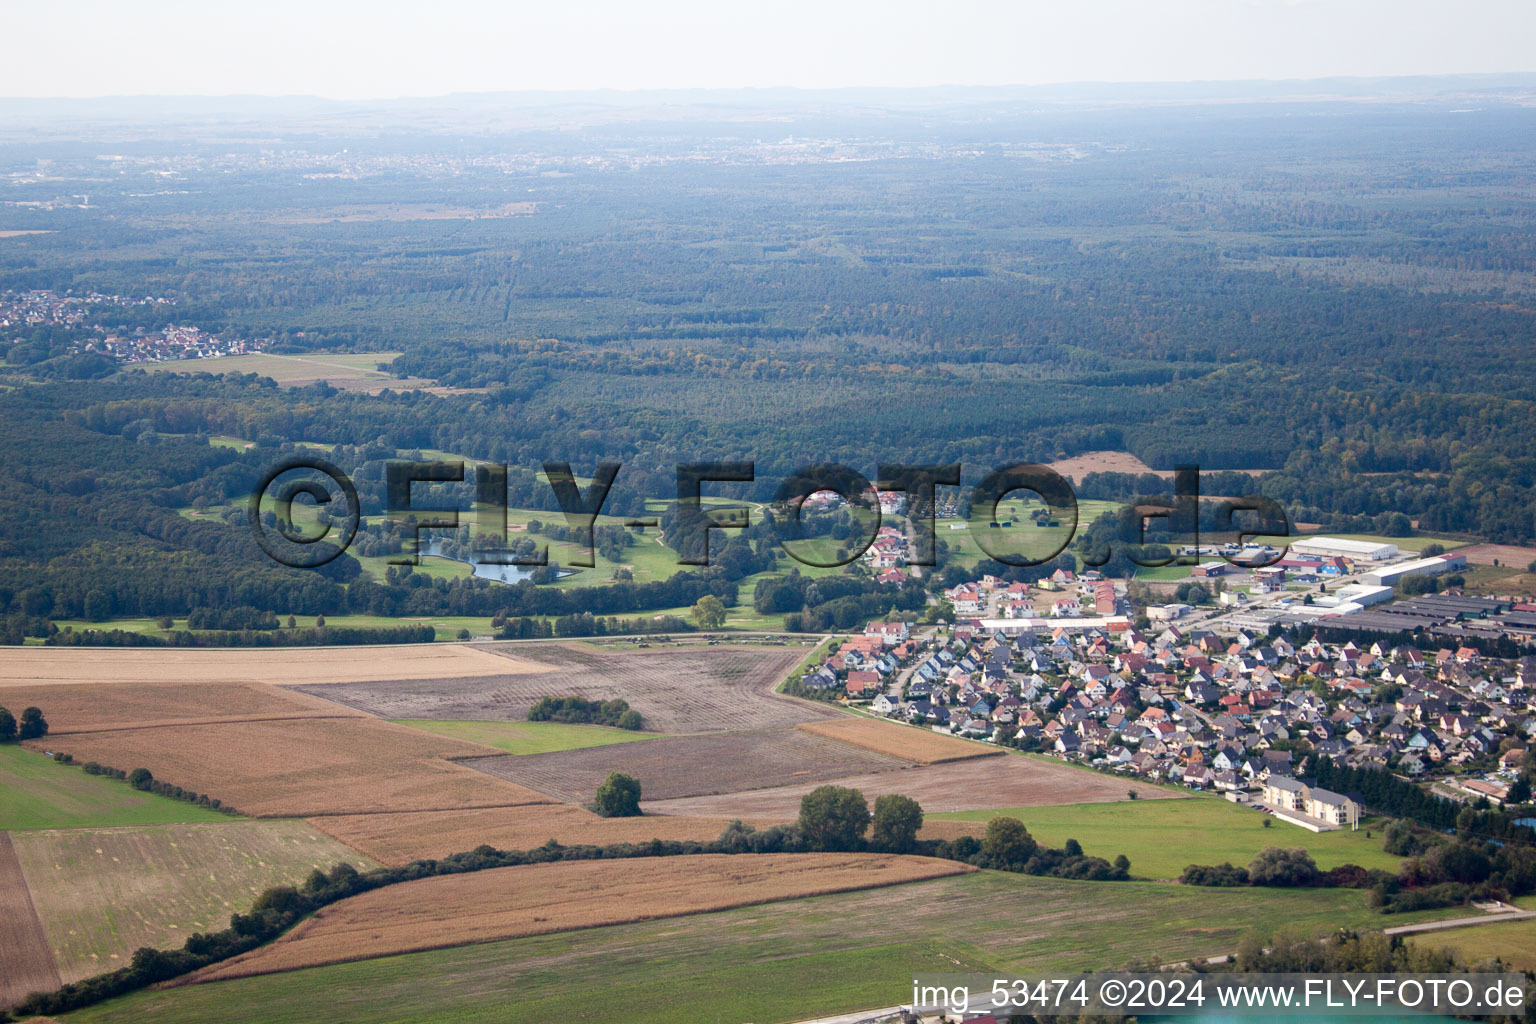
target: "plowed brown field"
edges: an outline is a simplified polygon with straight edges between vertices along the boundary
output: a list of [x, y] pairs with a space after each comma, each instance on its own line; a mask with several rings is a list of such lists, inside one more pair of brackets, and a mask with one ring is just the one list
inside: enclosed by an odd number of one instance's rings
[[[532, 704], [544, 696], [579, 696], [591, 699], [623, 698], [644, 717], [647, 730], [672, 733], [770, 728], [839, 716], [835, 710], [773, 693], [773, 686], [804, 657], [804, 649], [755, 646], [617, 650], [576, 643], [493, 645], [480, 652], [492, 666], [474, 671], [444, 672], [438, 677], [375, 683], [361, 682], [301, 686], [302, 691], [385, 719], [523, 720]], [[521, 667], [515, 674], [495, 671], [498, 663], [536, 664], [533, 672]]]
[[999, 750], [950, 736], [943, 735], [924, 729], [866, 718], [850, 717], [798, 725], [801, 730], [919, 764], [934, 764], [1001, 754]]
[[968, 872], [975, 869], [952, 861], [873, 854], [783, 854], [779, 855], [710, 855], [529, 865], [417, 880], [357, 896], [324, 909], [276, 942], [199, 972], [187, 980], [199, 982], [283, 971], [420, 950], [699, 913], [827, 893], [866, 889]]
[[[489, 809], [330, 816], [310, 819], [308, 823], [375, 861], [394, 866], [418, 859], [437, 859], [485, 844], [501, 849], [530, 850], [553, 839], [566, 846], [646, 842], [654, 838], [671, 841], [714, 841], [729, 822], [725, 819], [670, 816], [650, 816], [630, 818], [603, 818], [577, 807], [560, 803]], [[770, 821], [750, 821], [756, 828], [771, 825]], [[964, 824], [983, 829], [985, 824], [944, 822], [948, 825]]]
[[8, 832], [0, 831], [0, 1009], [5, 1009], [36, 991], [52, 991], [60, 986], [60, 977], [44, 929], [36, 912], [20, 865], [14, 853]]
[[794, 729], [783, 728], [758, 731], [663, 737], [648, 741], [530, 755], [508, 755], [465, 762], [476, 769], [573, 803], [591, 802], [598, 786], [611, 772], [622, 772], [640, 780], [644, 798], [658, 800], [723, 793], [794, 783], [825, 781], [856, 774], [911, 770], [909, 763], [897, 758]]
[[296, 816], [499, 806], [551, 802], [548, 797], [444, 759], [499, 753], [489, 748], [366, 718], [337, 718], [160, 727], [68, 734], [28, 743], [72, 754], [77, 761], [93, 760], [127, 771], [143, 766], [164, 782], [214, 796], [244, 813], [263, 817]]

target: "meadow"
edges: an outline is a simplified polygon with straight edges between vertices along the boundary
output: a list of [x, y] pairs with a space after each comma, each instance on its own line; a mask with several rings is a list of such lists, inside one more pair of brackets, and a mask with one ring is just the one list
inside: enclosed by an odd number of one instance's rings
[[1125, 852], [1132, 860], [1132, 873], [1145, 878], [1176, 878], [1190, 863], [1246, 865], [1264, 847], [1306, 848], [1323, 869], [1351, 862], [1367, 868], [1396, 869], [1400, 859], [1383, 851], [1381, 834], [1368, 819], [1360, 831], [1314, 833], [1214, 797], [1191, 797], [1180, 799], [1001, 808], [934, 814], [935, 820], [984, 821], [1003, 815], [1019, 818], [1042, 843], [1058, 847], [1069, 838], [1077, 839], [1087, 854], [1110, 858]]
[[61, 765], [37, 751], [14, 745], [0, 745], [0, 775], [5, 781], [0, 787], [0, 831], [22, 829], [53, 829], [183, 822], [228, 822], [229, 816], [213, 809], [132, 789], [125, 781], [87, 774], [77, 765]]
[[397, 719], [395, 723], [447, 737], [494, 748], [515, 755], [539, 754], [654, 739], [659, 734], [638, 732], [602, 726], [543, 722], [462, 721]]
[[1404, 941], [1433, 949], [1452, 949], [1465, 964], [1474, 965], [1500, 958], [1511, 968], [1518, 971], [1536, 972], [1536, 918], [1430, 932], [1408, 937]]
[[12, 833], [10, 838], [65, 983], [125, 965], [137, 947], [177, 948], [194, 932], [219, 930], [227, 925], [230, 914], [247, 910], [260, 892], [276, 884], [299, 884], [313, 868], [328, 870], [345, 861], [362, 870], [373, 864], [342, 844], [298, 821], [232, 821], [224, 817], [220, 823], [151, 825], [131, 828], [76, 828]]

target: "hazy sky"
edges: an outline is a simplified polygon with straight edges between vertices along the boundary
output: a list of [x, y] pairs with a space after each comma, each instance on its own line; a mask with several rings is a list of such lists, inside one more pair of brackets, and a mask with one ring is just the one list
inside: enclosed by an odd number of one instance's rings
[[8, 43], [0, 60], [0, 96], [89, 96], [135, 94], [311, 94], [337, 98], [428, 96], [451, 92], [543, 89], [987, 85], [1090, 81], [1152, 81], [1536, 71], [1536, 0], [945, 0], [926, 4], [899, 0], [552, 0], [525, 2], [214, 0], [56, 0], [46, 3], [0, 0], [0, 18]]

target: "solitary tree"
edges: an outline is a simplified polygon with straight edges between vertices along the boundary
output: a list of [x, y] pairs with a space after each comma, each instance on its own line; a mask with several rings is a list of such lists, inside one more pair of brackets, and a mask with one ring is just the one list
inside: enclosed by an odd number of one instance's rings
[[20, 739], [24, 740], [44, 736], [48, 731], [49, 726], [40, 709], [34, 706], [24, 709], [20, 719], [18, 733]]
[[850, 851], [858, 848], [869, 825], [869, 811], [866, 799], [860, 790], [824, 784], [803, 797], [799, 817], [799, 824], [809, 847], [814, 850], [833, 851]]
[[11, 712], [4, 707], [0, 707], [0, 742], [10, 742], [15, 740], [17, 735], [17, 723]]
[[1036, 852], [1039, 846], [1019, 819], [1008, 817], [996, 817], [989, 822], [981, 844], [981, 852], [989, 864], [997, 868], [1017, 870], [1022, 868]]
[[718, 629], [725, 623], [726, 609], [720, 599], [713, 595], [707, 594], [702, 597], [692, 606], [691, 615], [695, 624], [704, 629]]
[[923, 813], [919, 804], [909, 797], [898, 794], [886, 794], [877, 798], [874, 805], [871, 841], [876, 848], [904, 854], [914, 848], [917, 835], [923, 824]]
[[639, 781], [631, 776], [616, 772], [610, 774], [607, 778], [597, 789], [593, 807], [594, 812], [604, 817], [627, 817], [640, 815], [641, 786]]

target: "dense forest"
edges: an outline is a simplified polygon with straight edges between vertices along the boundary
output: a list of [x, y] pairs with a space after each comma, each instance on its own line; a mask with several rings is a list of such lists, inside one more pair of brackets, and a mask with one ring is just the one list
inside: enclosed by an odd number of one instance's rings
[[[308, 572], [265, 560], [239, 521], [190, 521], [177, 508], [238, 503], [269, 464], [296, 444], [322, 445], [353, 478], [370, 515], [384, 507], [384, 461], [435, 453], [508, 464], [508, 501], [564, 529], [538, 466], [559, 459], [582, 475], [607, 458], [624, 463], [603, 511], [636, 517], [675, 493], [678, 462], [753, 461], [752, 482], [709, 484], [709, 493], [763, 502], [799, 466], [833, 460], [875, 477], [879, 463], [961, 463], [967, 485], [997, 466], [1109, 449], [1131, 452], [1156, 469], [1198, 463], [1209, 494], [1266, 494], [1299, 520], [1394, 531], [1404, 522], [1507, 542], [1536, 540], [1536, 205], [1528, 195], [1536, 112], [1490, 94], [1479, 105], [1302, 103], [1078, 109], [998, 104], [884, 112], [797, 108], [732, 117], [709, 111], [578, 127], [437, 134], [314, 125], [232, 126], [224, 142], [170, 129], [156, 142], [129, 126], [95, 125], [78, 140], [9, 146], [0, 168], [12, 176], [0, 231], [47, 231], [0, 239], [0, 294], [173, 296], [174, 304], [86, 307], [103, 329], [131, 335], [175, 323], [268, 340], [270, 353], [375, 352], [400, 383], [393, 391], [322, 382], [291, 388], [208, 361], [154, 373], [80, 350], [80, 327], [16, 323], [0, 328], [5, 487], [0, 489], [0, 605], [13, 632], [47, 618], [177, 614], [240, 605], [285, 615], [336, 612], [608, 616], [687, 605], [708, 592], [734, 602], [738, 580], [776, 566], [758, 534], [727, 541], [729, 561], [658, 583], [582, 588], [579, 598], [533, 585], [502, 589], [480, 580], [368, 580], [350, 555]], [[1082, 482], [1080, 496], [1124, 500], [1168, 490], [1159, 478], [1102, 473]], [[869, 594], [838, 594], [842, 605], [813, 613], [800, 582], [760, 598], [821, 623], [841, 620]], [[398, 538], [372, 523], [361, 536], [368, 553], [398, 550]], [[616, 554], [629, 539], [611, 530], [600, 541]], [[471, 483], [444, 492], [472, 503]]]

